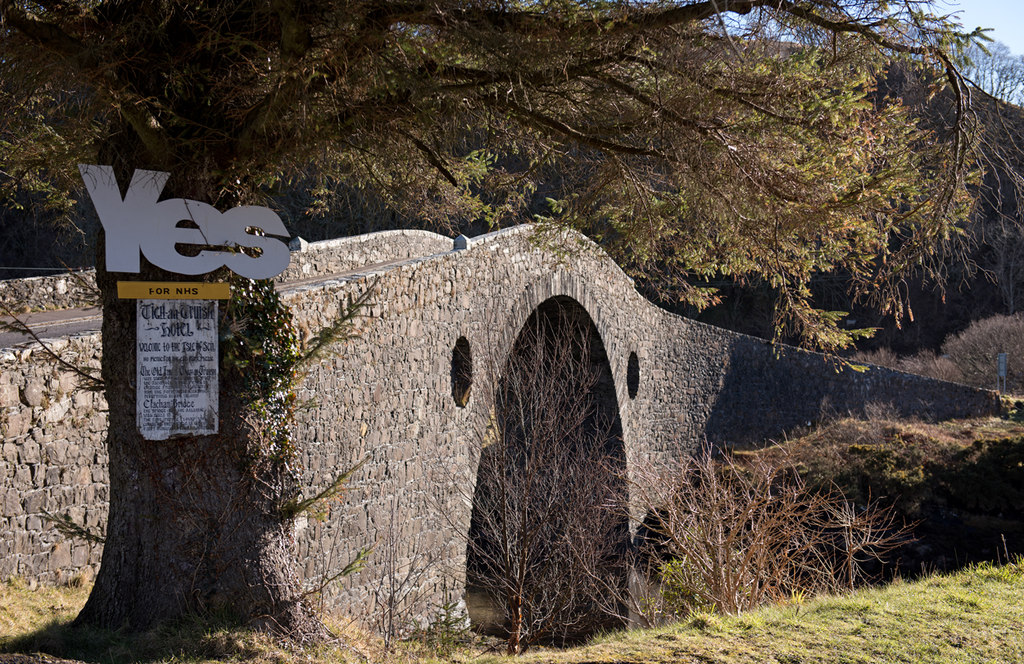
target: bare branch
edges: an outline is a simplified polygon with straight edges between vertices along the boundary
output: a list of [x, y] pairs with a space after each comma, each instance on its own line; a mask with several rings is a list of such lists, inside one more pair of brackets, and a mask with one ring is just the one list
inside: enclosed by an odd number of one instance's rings
[[30, 336], [49, 357], [67, 370], [83, 379], [86, 384], [86, 389], [97, 391], [102, 391], [105, 386], [102, 380], [65, 360], [44, 341], [39, 337], [37, 333], [4, 304], [0, 303], [0, 307], [8, 317], [13, 319], [9, 322], [0, 320], [0, 329]]

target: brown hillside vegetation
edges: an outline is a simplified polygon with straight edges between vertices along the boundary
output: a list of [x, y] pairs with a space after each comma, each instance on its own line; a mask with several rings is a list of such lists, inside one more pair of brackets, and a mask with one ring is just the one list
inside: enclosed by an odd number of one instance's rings
[[901, 573], [918, 573], [922, 570], [950, 570], [972, 561], [1005, 559], [1024, 550], [1024, 424], [1013, 410], [1010, 419], [993, 418], [936, 423], [898, 420], [881, 411], [866, 419], [839, 418], [805, 435], [753, 453], [778, 462], [793, 464], [811, 486], [836, 485], [847, 497], [862, 506], [867, 500], [893, 505], [898, 517], [913, 525], [916, 541], [902, 548], [895, 560]]

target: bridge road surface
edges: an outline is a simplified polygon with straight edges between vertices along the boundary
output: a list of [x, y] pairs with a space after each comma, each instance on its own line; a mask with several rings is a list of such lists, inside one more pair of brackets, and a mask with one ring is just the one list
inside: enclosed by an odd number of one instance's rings
[[[100, 331], [102, 320], [102, 309], [98, 305], [93, 307], [48, 311], [19, 315], [18, 319], [24, 323], [42, 339], [50, 340], [92, 333]], [[2, 330], [0, 334], [0, 348], [8, 348], [34, 340], [27, 334]], [[0, 322], [11, 323], [12, 319], [8, 316], [0, 316]]]
[[[61, 310], [55, 310], [19, 315], [18, 319], [27, 324], [30, 329], [36, 333], [41, 340], [52, 340], [100, 332], [102, 324], [102, 309], [99, 305], [91, 307]], [[277, 284], [278, 293], [286, 293], [307, 285], [384, 270], [391, 266], [407, 262], [408, 258], [367, 265], [341, 272], [316, 276]], [[0, 349], [10, 348], [34, 340], [27, 334], [0, 330]], [[8, 316], [0, 316], [0, 322], [11, 323], [12, 319]]]

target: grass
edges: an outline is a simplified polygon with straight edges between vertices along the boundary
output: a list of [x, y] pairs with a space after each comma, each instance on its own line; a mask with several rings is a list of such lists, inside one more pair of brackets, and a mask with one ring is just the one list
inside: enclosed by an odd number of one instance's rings
[[89, 590], [86, 584], [56, 587], [29, 585], [19, 579], [13, 579], [0, 584], [0, 650], [3, 650], [16, 635], [21, 635], [53, 625], [62, 625], [72, 620], [86, 600]]
[[[558, 652], [547, 651], [522, 657], [522, 664], [544, 662], [574, 664], [608, 662], [662, 663], [697, 662], [715, 664], [778, 663], [782, 664], [924, 662], [943, 664], [978, 662], [1024, 662], [1024, 562], [1003, 566], [981, 565], [950, 576], [936, 576], [912, 583], [900, 582], [839, 597], [825, 597], [796, 604], [771, 607], [738, 616], [697, 615], [684, 622], [663, 628], [607, 635], [582, 648]], [[484, 664], [498, 661], [494, 659], [477, 660]]]
[[71, 623], [89, 596], [88, 584], [77, 587], [37, 587], [16, 579], [0, 583], [0, 652], [45, 653], [63, 658], [91, 662], [117, 664], [132, 662], [164, 662], [168, 663], [242, 661], [258, 664], [292, 664], [326, 662], [365, 662], [370, 658], [349, 644], [358, 640], [349, 634], [335, 642], [304, 648], [285, 643], [268, 635], [240, 627], [226, 618], [212, 616], [202, 619], [196, 616], [140, 634], [130, 635], [116, 631], [74, 627]]
[[713, 664], [775, 663], [779, 664], [925, 662], [940, 664], [980, 662], [1024, 662], [1024, 559], [1005, 566], [982, 564], [949, 576], [934, 576], [910, 583], [898, 581], [889, 586], [762, 609], [738, 616], [695, 615], [683, 622], [657, 629], [613, 633], [596, 638], [588, 646], [564, 650], [539, 649], [517, 659], [482, 653], [480, 648], [465, 647], [451, 654], [439, 655], [420, 644], [406, 643], [393, 652], [385, 652], [376, 640], [349, 627], [332, 626], [342, 634], [336, 642], [302, 649], [225, 623], [190, 621], [131, 638], [117, 633], [70, 628], [69, 623], [86, 598], [87, 588], [30, 588], [16, 581], [0, 585], [0, 652], [46, 652], [57, 656], [95, 662], [191, 662], [241, 661], [272, 664], [375, 662], [411, 664], [445, 661], [480, 664], [545, 663], [580, 664], [622, 662], [646, 664], [694, 662]]

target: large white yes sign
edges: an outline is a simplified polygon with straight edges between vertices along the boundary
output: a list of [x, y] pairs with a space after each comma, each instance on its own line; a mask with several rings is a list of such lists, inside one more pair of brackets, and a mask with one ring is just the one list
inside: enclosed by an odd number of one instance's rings
[[[264, 279], [276, 276], [286, 269], [290, 260], [290, 252], [284, 239], [290, 236], [281, 219], [269, 208], [254, 206], [239, 206], [222, 213], [207, 203], [177, 198], [157, 202], [170, 174], [158, 171], [136, 170], [123, 200], [111, 166], [78, 165], [105, 232], [106, 240], [106, 270], [113, 272], [140, 273], [140, 251], [152, 264], [169, 271], [189, 275], [204, 274], [225, 266], [239, 275], [253, 279]], [[176, 244], [225, 248], [221, 250], [205, 248], [192, 257], [181, 254], [175, 249]], [[178, 226], [182, 222], [193, 222], [197, 228]], [[249, 248], [254, 255], [243, 252], [239, 248]]]

